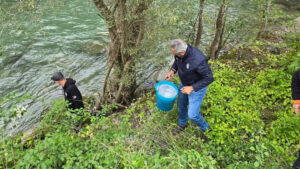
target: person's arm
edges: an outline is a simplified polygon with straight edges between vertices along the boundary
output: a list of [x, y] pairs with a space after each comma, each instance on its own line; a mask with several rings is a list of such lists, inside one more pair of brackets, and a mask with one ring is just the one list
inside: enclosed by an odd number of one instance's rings
[[193, 87], [193, 91], [197, 91], [196, 92], [201, 89], [207, 86], [213, 82], [214, 80], [212, 72], [210, 67], [207, 61], [208, 60], [204, 60], [204, 62], [203, 60], [197, 68], [196, 71], [202, 78], [198, 81], [196, 82], [191, 86]]
[[174, 73], [175, 74], [177, 72], [178, 68], [176, 60], [176, 57], [175, 59], [171, 68], [171, 69]]
[[176, 60], [176, 57], [175, 59], [172, 66], [170, 71], [166, 74], [165, 79], [166, 80], [171, 80], [174, 74], [177, 72], [178, 68]]

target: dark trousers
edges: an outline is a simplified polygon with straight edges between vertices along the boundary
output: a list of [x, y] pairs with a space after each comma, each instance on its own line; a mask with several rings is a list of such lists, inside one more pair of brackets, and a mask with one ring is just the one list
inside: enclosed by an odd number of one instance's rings
[[293, 169], [300, 169], [300, 151], [299, 149], [298, 156], [298, 157], [293, 166]]

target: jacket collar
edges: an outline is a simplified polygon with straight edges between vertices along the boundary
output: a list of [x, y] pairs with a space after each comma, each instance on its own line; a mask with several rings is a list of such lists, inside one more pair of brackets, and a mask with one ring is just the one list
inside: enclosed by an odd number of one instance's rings
[[70, 86], [76, 83], [76, 81], [71, 78], [67, 78], [66, 80], [67, 80], [63, 88], [65, 90]]

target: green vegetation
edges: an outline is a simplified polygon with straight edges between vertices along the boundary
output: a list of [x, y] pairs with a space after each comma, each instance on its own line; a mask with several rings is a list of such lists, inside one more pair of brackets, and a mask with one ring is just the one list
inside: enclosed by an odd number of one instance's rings
[[[0, 132], [6, 128], [10, 128], [8, 126], [11, 122], [12, 127], [14, 127], [20, 118], [22, 118], [23, 115], [27, 113], [27, 106], [21, 103], [24, 101], [28, 99], [32, 99], [33, 97], [27, 94], [21, 95], [17, 93], [13, 93], [15, 94], [10, 94], [9, 96], [0, 98], [0, 117], [2, 121], [1, 128]], [[14, 100], [14, 104], [10, 105], [9, 102], [10, 101]]]
[[[217, 17], [220, 1], [206, 1], [203, 14], [199, 15], [198, 0], [174, 1], [130, 0], [127, 4], [123, 1], [113, 1], [106, 7], [101, 3], [108, 1], [94, 0], [93, 8], [97, 7], [98, 11], [109, 27], [111, 42], [108, 52], [107, 72], [104, 84], [108, 88], [105, 94], [105, 87], [101, 96], [110, 100], [102, 100], [100, 104], [96, 104], [98, 98], [91, 96], [85, 99], [86, 109], [73, 112], [65, 108], [68, 103], [58, 99], [45, 107], [52, 107], [44, 112], [39, 126], [29, 134], [20, 133], [12, 136], [1, 134], [0, 151], [0, 168], [138, 168], [178, 168], [241, 169], [264, 168], [271, 169], [290, 168], [296, 158], [295, 154], [300, 149], [300, 117], [293, 114], [290, 84], [291, 80], [291, 73], [300, 67], [300, 35], [292, 32], [288, 23], [294, 20], [294, 16], [285, 14], [274, 5], [272, 0], [252, 0], [248, 2], [222, 0], [223, 8], [220, 13], [222, 17]], [[209, 87], [201, 111], [211, 128], [206, 133], [211, 142], [205, 143], [200, 139], [200, 130], [191, 122], [185, 131], [177, 135], [172, 132], [177, 125], [177, 105], [169, 112], [161, 112], [156, 107], [154, 90], [138, 91], [143, 94], [137, 98], [134, 97], [135, 91], [147, 78], [152, 69], [156, 71], [167, 64], [166, 58], [169, 54], [169, 50], [164, 43], [173, 38], [181, 38], [193, 45], [197, 35], [198, 23], [203, 17], [203, 37], [198, 37], [200, 48], [206, 55], [210, 52], [214, 37], [221, 40], [214, 42], [214, 57], [209, 61], [213, 71], [215, 80]], [[19, 2], [7, 9], [11, 2], [0, 0], [0, 17], [7, 23], [1, 28], [8, 30], [12, 27], [22, 27], [15, 20], [11, 25], [9, 21], [20, 15], [35, 15], [43, 1], [32, 0]], [[0, 98], [0, 118], [4, 120], [2, 130], [7, 129], [7, 125], [17, 122], [27, 111], [21, 103], [30, 97], [26, 95], [22, 96], [14, 95]], [[14, 63], [22, 55], [15, 55], [15, 57], [1, 60], [2, 63]], [[217, 30], [216, 19], [223, 23], [219, 29], [219, 37], [215, 36]], [[90, 113], [90, 108], [96, 105], [101, 107], [96, 113]], [[54, 10], [58, 2], [52, 4], [47, 1], [49, 5], [44, 5], [44, 9], [50, 7]], [[72, 1], [61, 1], [62, 7]], [[6, 55], [4, 50], [1, 45], [0, 55]], [[179, 80], [177, 76], [172, 82], [178, 84]], [[182, 10], [183, 6], [190, 10]], [[287, 24], [287, 29], [281, 26]], [[142, 71], [150, 71], [146, 74]]]
[[[257, 55], [264, 55], [266, 59], [252, 58], [254, 61], [243, 62], [230, 59], [211, 62], [212, 67], [216, 81], [210, 86], [201, 110], [211, 127], [207, 133], [211, 141], [204, 144], [199, 138], [199, 130], [191, 123], [185, 132], [177, 135], [172, 134], [172, 130], [176, 127], [177, 115], [176, 104], [173, 110], [167, 113], [158, 111], [155, 105], [155, 92], [148, 92], [125, 110], [107, 117], [103, 115], [111, 112], [117, 105], [106, 105], [95, 117], [83, 110], [73, 113], [65, 109], [66, 103], [61, 100], [54, 101], [53, 106], [43, 117], [40, 127], [36, 129], [33, 135], [17, 135], [10, 139], [3, 140], [0, 146], [0, 165], [4, 168], [244, 168], [289, 168], [296, 158], [295, 153], [299, 149], [300, 123], [300, 117], [293, 114], [291, 106], [290, 86], [291, 76], [287, 71], [290, 55], [298, 50], [290, 50], [279, 55], [270, 54], [259, 48], [264, 42], [258, 42], [254, 45], [247, 47]], [[244, 68], [246, 64], [266, 65], [258, 69]], [[82, 126], [80, 132], [76, 133], [74, 128], [84, 121], [90, 121]], [[179, 79], [177, 77], [174, 82], [178, 83]]]

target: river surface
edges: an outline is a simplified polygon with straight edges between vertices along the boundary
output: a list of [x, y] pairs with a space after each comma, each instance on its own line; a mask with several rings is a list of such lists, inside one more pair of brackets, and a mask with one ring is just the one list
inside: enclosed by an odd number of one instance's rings
[[[61, 0], [57, 5], [51, 6], [51, 1], [42, 2], [38, 4], [37, 9], [33, 15], [27, 14], [26, 12], [17, 14], [7, 22], [1, 22], [0, 33], [2, 56], [0, 54], [0, 97], [6, 96], [11, 93], [19, 93], [19, 95], [27, 93], [33, 96], [35, 99], [30, 99], [22, 104], [28, 105], [26, 114], [9, 124], [3, 133], [13, 133], [26, 130], [32, 127], [40, 119], [40, 113], [45, 109], [43, 105], [48, 104], [53, 100], [58, 98], [62, 98], [62, 89], [53, 83], [50, 79], [53, 73], [57, 71], [62, 71], [65, 76], [74, 78], [78, 82], [77, 85], [83, 95], [89, 95], [97, 92], [101, 87], [105, 73], [106, 67], [105, 53], [89, 54], [84, 50], [86, 43], [107, 43], [108, 37], [106, 33], [107, 29], [105, 24], [98, 15], [97, 10], [92, 1], [72, 0]], [[3, 118], [0, 123], [0, 128], [4, 128]], [[6, 1], [12, 3], [4, 5], [13, 5], [14, 2]], [[12, 102], [7, 104], [14, 104]]]

